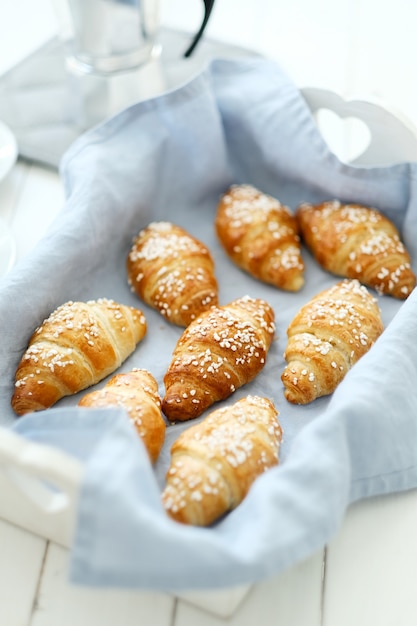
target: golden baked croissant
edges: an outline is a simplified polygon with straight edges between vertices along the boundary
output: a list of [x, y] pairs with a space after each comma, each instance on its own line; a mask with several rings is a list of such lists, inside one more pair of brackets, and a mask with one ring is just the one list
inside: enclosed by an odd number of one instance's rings
[[348, 371], [371, 347], [383, 330], [383, 326], [377, 301], [358, 280], [344, 280], [330, 288], [319, 293], [301, 308], [288, 327], [288, 343], [284, 355], [287, 365], [281, 377], [285, 387], [284, 395], [289, 402], [297, 404], [306, 404], [319, 397], [331, 394], [342, 380]]
[[304, 284], [304, 265], [301, 255], [297, 221], [290, 210], [276, 199], [263, 193], [251, 185], [233, 185], [222, 197], [218, 206], [215, 222], [216, 231], [219, 239], [229, 257], [241, 268], [259, 280], [287, 291], [298, 291]]
[[147, 450], [152, 463], [156, 462], [164, 442], [165, 437], [166, 425], [161, 412], [161, 401], [158, 391], [158, 385], [151, 373], [144, 369], [135, 368], [129, 372], [117, 374], [110, 379], [102, 389], [87, 393], [79, 402], [79, 406], [93, 408], [113, 406], [120, 406], [126, 409], [130, 419], [135, 427]]
[[411, 268], [410, 257], [402, 242], [398, 232], [392, 222], [375, 209], [356, 204], [342, 204], [336, 200], [316, 205], [305, 203], [298, 207], [296, 214], [303, 240], [321, 266], [328, 271], [347, 278], [356, 278], [364, 284], [373, 288], [380, 294], [388, 294], [400, 299], [405, 299], [415, 287], [416, 278]]
[[48, 408], [64, 397], [78, 392], [98, 382], [117, 369], [121, 364], [133, 351], [146, 332], [146, 323], [144, 315], [140, 310], [104, 298], [96, 301], [80, 302], [67, 302], [56, 309], [33, 334], [17, 368], [16, 375], [15, 389], [11, 402], [13, 410], [19, 415]]
[[138, 234], [128, 255], [127, 262], [128, 281], [132, 289], [145, 303], [156, 309], [172, 323], [182, 326], [186, 326], [201, 313], [218, 302], [218, 287], [214, 272], [214, 263], [209, 251], [203, 244], [180, 227], [167, 222], [153, 222]]
[[166, 392], [162, 402], [162, 410], [170, 421], [183, 421], [197, 417], [214, 402], [228, 398], [239, 387], [251, 381], [264, 367], [267, 354], [275, 331], [274, 313], [269, 304], [262, 300], [245, 296], [225, 306], [214, 307], [202, 314], [186, 328], [176, 345], [170, 364], [164, 378]]
[[282, 435], [282, 430], [278, 420], [278, 413], [271, 401], [263, 397], [249, 396], [230, 406], [215, 410], [202, 421], [183, 432], [171, 447], [171, 462], [166, 479], [166, 485], [162, 495], [163, 504], [169, 516], [179, 522], [202, 526], [208, 526], [224, 514], [239, 505], [247, 494], [255, 479], [265, 471], [278, 463], [278, 456]]

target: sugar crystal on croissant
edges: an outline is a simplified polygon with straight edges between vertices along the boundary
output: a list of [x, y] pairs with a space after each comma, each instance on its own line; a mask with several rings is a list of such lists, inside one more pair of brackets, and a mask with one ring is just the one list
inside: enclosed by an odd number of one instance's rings
[[238, 388], [254, 379], [264, 367], [267, 354], [273, 338], [275, 329], [274, 312], [270, 305], [263, 300], [244, 296], [224, 306], [217, 306], [202, 314], [187, 327], [178, 341], [174, 350], [170, 364], [164, 378], [166, 391], [162, 404], [163, 411], [170, 421], [183, 421], [197, 417], [213, 403], [227, 398]]
[[93, 408], [118, 406], [125, 409], [138, 434], [142, 440], [149, 455], [151, 462], [155, 463], [163, 446], [165, 435], [166, 425], [161, 412], [161, 401], [158, 391], [158, 385], [156, 380], [150, 372], [144, 369], [135, 368], [128, 372], [117, 374], [111, 378], [101, 389], [94, 390], [84, 395], [78, 403], [81, 407]]
[[103, 298], [95, 301], [81, 302], [70, 301], [57, 308], [41, 325], [33, 334], [17, 368], [15, 379], [15, 389], [11, 402], [13, 410], [19, 415], [48, 408], [65, 396], [74, 394], [98, 382], [117, 369], [134, 350], [146, 334], [146, 321], [142, 312], [138, 309], [120, 304], [108, 299]]
[[304, 264], [302, 258], [297, 222], [290, 209], [275, 198], [260, 191], [250, 184], [234, 185], [221, 197], [217, 210], [215, 225], [218, 237], [228, 255], [234, 263], [257, 279], [286, 291], [298, 291], [304, 284]]
[[398, 230], [390, 220], [376, 209], [357, 204], [344, 204], [335, 200], [316, 205], [304, 203], [297, 208], [296, 215], [303, 240], [323, 268], [336, 275], [348, 278], [357, 279], [364, 284], [373, 288], [379, 293], [390, 295], [399, 299], [406, 299], [416, 285], [416, 277], [412, 271], [410, 256], [400, 238]]
[[237, 507], [246, 496], [254, 481], [264, 472], [279, 463], [279, 450], [282, 439], [282, 431], [278, 418], [278, 412], [270, 400], [263, 397], [247, 396], [232, 405], [215, 410], [199, 423], [185, 430], [174, 443], [171, 449], [171, 462], [166, 479], [166, 485], [162, 495], [163, 504], [170, 517], [179, 522], [201, 526], [208, 526], [227, 512]]
[[168, 321], [181, 326], [186, 326], [201, 313], [218, 302], [218, 287], [214, 272], [214, 263], [210, 253], [206, 246], [182, 228], [169, 222], [152, 222], [138, 234], [128, 255], [127, 262], [128, 281], [132, 289], [145, 303], [159, 311]]
[[287, 365], [282, 375], [282, 379], [285, 389], [284, 395], [289, 402], [297, 404], [306, 404], [319, 397], [331, 394], [353, 366], [372, 346], [383, 330], [383, 326], [377, 301], [358, 280], [344, 280], [318, 294], [303, 306], [293, 319], [287, 330], [288, 342], [284, 355]]

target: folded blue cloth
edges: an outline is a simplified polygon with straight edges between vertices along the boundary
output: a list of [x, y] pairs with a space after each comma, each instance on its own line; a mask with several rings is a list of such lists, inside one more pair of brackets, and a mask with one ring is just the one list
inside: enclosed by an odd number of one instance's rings
[[[350, 503], [369, 496], [414, 488], [417, 484], [417, 342], [416, 291], [403, 303], [387, 297], [378, 297], [386, 330], [370, 352], [356, 364], [330, 398], [321, 398], [307, 406], [292, 406], [284, 399], [281, 381], [287, 326], [302, 303], [338, 280], [318, 267], [306, 250], [304, 254], [307, 266], [305, 287], [297, 294], [285, 293], [252, 279], [229, 262], [214, 234], [213, 219], [219, 195], [232, 183], [251, 183], [295, 209], [298, 202], [337, 199], [374, 205], [386, 213], [400, 229], [417, 268], [417, 166], [405, 163], [387, 168], [354, 168], [341, 163], [329, 152], [300, 93], [277, 65], [263, 59], [216, 60], [201, 74], [181, 88], [160, 97], [135, 105], [78, 139], [63, 158], [61, 170], [67, 199], [64, 209], [35, 250], [4, 280], [0, 290], [0, 324], [3, 334], [0, 349], [0, 408], [3, 421], [23, 436], [61, 448], [86, 462], [71, 560], [71, 577], [76, 583], [176, 590], [229, 586], [256, 581], [279, 572], [322, 547], [338, 529]], [[208, 245], [215, 259], [222, 305], [244, 294], [265, 298], [275, 309], [278, 339], [272, 345], [264, 370], [253, 382], [237, 391], [224, 405], [251, 393], [274, 399], [284, 432], [280, 465], [258, 478], [243, 504], [210, 529], [181, 526], [167, 518], [160, 503], [160, 492], [169, 460], [169, 445], [188, 424], [168, 426], [165, 449], [154, 469], [122, 409], [94, 411], [75, 407], [79, 396], [62, 400], [56, 408], [15, 420], [10, 408], [14, 371], [33, 329], [57, 306], [67, 300], [107, 297], [142, 308], [148, 321], [148, 336], [121, 368], [146, 367], [156, 376], [163, 394], [163, 376], [181, 330], [138, 301], [128, 288], [124, 263], [134, 235], [151, 220], [166, 219], [182, 225]]]

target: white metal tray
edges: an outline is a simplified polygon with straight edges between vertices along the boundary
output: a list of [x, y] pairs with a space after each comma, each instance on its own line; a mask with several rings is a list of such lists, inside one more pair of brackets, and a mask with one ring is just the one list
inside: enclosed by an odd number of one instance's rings
[[[82, 463], [56, 449], [28, 442], [6, 428], [0, 428], [0, 517], [49, 540], [70, 548], [76, 516], [78, 494], [83, 475]], [[410, 122], [378, 103], [368, 100], [344, 100], [334, 92], [315, 88], [304, 88], [302, 92], [331, 148], [341, 159], [360, 166], [387, 165], [402, 161], [417, 161], [417, 131]], [[224, 617], [233, 613], [250, 588], [246, 586], [220, 591], [195, 592], [175, 594]], [[321, 114], [329, 110], [336, 118], [326, 120]], [[45, 487], [45, 482], [57, 487], [56, 493]], [[359, 130], [354, 125], [358, 121], [364, 125]]]

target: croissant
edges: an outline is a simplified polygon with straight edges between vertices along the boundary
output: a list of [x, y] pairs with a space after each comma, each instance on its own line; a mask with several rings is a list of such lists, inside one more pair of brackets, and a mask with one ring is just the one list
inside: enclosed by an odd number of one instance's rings
[[172, 359], [164, 378], [166, 392], [162, 402], [162, 410], [170, 421], [183, 421], [198, 417], [211, 405], [217, 401], [226, 399], [238, 388], [254, 379], [264, 366], [275, 328], [273, 309], [265, 301], [245, 296], [225, 306], [213, 307], [194, 321], [185, 329], [174, 350]]
[[304, 203], [297, 208], [296, 215], [304, 242], [324, 269], [339, 276], [357, 279], [364, 284], [375, 289], [380, 294], [388, 294], [399, 299], [405, 299], [415, 287], [416, 277], [412, 271], [410, 257], [401, 240], [398, 231], [391, 221], [375, 209], [356, 204], [342, 204], [337, 200], [315, 205]]
[[152, 463], [156, 462], [164, 442], [165, 437], [166, 425], [161, 412], [161, 402], [158, 390], [158, 385], [151, 373], [144, 369], [135, 368], [129, 372], [115, 375], [110, 379], [102, 389], [87, 393], [79, 402], [79, 406], [93, 408], [99, 407], [118, 406], [125, 408], [131, 421], [135, 427], [147, 450]]
[[288, 327], [288, 342], [284, 355], [287, 365], [281, 377], [285, 388], [284, 395], [289, 402], [297, 404], [307, 404], [315, 399], [332, 393], [345, 376], [348, 371], [371, 347], [383, 330], [383, 326], [377, 301], [356, 279], [342, 281], [329, 289], [322, 291], [301, 308]]
[[150, 306], [156, 309], [169, 321], [180, 326], [186, 326], [201, 313], [218, 303], [218, 286], [214, 271], [214, 263], [209, 251], [203, 244], [180, 227], [167, 222], [153, 222], [138, 234], [128, 255], [127, 264], [128, 282], [137, 296]]
[[301, 255], [297, 221], [290, 210], [276, 199], [263, 193], [251, 185], [233, 185], [222, 197], [218, 206], [215, 222], [217, 235], [227, 254], [235, 264], [257, 279], [287, 291], [298, 291], [304, 284], [304, 265]]
[[114, 371], [134, 350], [138, 342], [142, 340], [146, 332], [146, 321], [141, 311], [106, 299], [100, 299], [96, 301], [80, 302], [67, 302], [56, 309], [33, 334], [17, 368], [15, 379], [15, 388], [11, 403], [13, 410], [19, 415], [48, 408], [64, 397], [78, 392], [98, 382]]
[[169, 516], [179, 522], [201, 526], [208, 526], [224, 514], [239, 505], [245, 497], [256, 478], [268, 469], [278, 464], [279, 449], [282, 438], [282, 431], [278, 418], [278, 413], [271, 401], [262, 397], [249, 396], [240, 400], [231, 406], [218, 409], [214, 411], [202, 421], [183, 432], [171, 447], [171, 463], [166, 476], [166, 485], [162, 494], [162, 502]]

